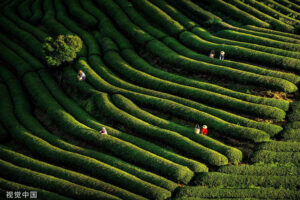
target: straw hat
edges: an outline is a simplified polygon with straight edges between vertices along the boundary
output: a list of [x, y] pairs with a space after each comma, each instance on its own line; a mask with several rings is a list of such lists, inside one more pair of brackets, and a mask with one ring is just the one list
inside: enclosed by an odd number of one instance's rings
[[202, 128], [207, 129], [207, 125], [203, 125]]

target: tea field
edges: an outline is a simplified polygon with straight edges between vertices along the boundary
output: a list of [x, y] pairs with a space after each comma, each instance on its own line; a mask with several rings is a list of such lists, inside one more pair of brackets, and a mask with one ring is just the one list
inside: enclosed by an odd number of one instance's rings
[[[300, 0], [49, 0], [1, 0], [0, 9], [0, 199], [83, 200], [144, 200], [149, 199], [158, 200], [171, 199], [175, 200], [234, 199], [300, 199], [300, 97], [298, 88], [300, 83]], [[45, 58], [45, 41], [52, 37], [76, 35], [82, 40], [82, 46], [75, 59], [53, 68]], [[196, 134], [194, 128], [196, 124], [207, 126], [207, 134]], [[78, 72], [86, 74], [84, 79], [78, 78]], [[108, 134], [100, 133], [104, 126]], [[58, 50], [66, 47], [57, 45]], [[48, 46], [50, 53], [55, 50]], [[65, 43], [73, 43], [65, 38]]]

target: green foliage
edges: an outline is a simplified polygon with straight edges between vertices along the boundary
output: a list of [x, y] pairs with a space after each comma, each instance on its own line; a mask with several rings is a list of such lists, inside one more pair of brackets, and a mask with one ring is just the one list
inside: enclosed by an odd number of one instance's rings
[[[29, 48], [30, 52], [31, 52], [37, 57], [41, 59], [44, 59], [44, 56], [41, 43], [29, 33], [25, 31], [17, 26], [11, 21], [5, 17], [1, 14], [0, 21], [0, 27], [2, 27], [8, 34], [13, 35]], [[30, 30], [37, 34], [44, 38], [44, 34], [41, 34], [41, 31], [36, 31]], [[11, 10], [6, 10], [3, 12], [8, 12], [13, 15], [13, 13], [9, 12]], [[21, 22], [23, 21], [18, 20]]]
[[265, 3], [255, 1], [253, 0], [245, 0], [245, 4], [246, 3], [250, 5], [259, 10], [267, 15], [268, 15], [284, 23], [285, 25], [291, 27], [287, 29], [283, 29], [280, 31], [289, 32], [293, 32], [294, 30], [294, 26], [299, 23], [299, 20], [294, 19], [283, 14], [277, 11], [277, 9], [274, 9], [269, 6], [264, 4]]
[[[87, 199], [85, 200], [94, 199], [120, 200], [120, 198], [114, 196], [97, 190], [88, 188], [80, 185], [75, 184], [71, 182], [41, 173], [24, 168], [12, 164], [1, 159], [0, 160], [0, 173], [2, 178], [12, 179], [17, 182], [21, 182], [23, 184], [27, 185], [31, 185], [35, 187], [40, 187], [44, 189], [56, 192], [62, 195], [66, 195], [69, 197], [74, 198]], [[18, 176], [15, 175], [18, 174]]]
[[216, 9], [233, 18], [238, 21], [242, 22], [244, 24], [251, 24], [260, 27], [270, 27], [270, 24], [267, 23], [243, 10], [238, 8], [234, 6], [229, 3], [219, 0], [213, 0], [211, 1], [205, 1], [205, 2], [210, 4], [211, 6], [216, 8]]
[[226, 156], [232, 162], [240, 162], [242, 159], [242, 152], [232, 147], [225, 145], [218, 141], [213, 139], [208, 136], [198, 135], [194, 134], [193, 129], [163, 119], [155, 116], [143, 110], [136, 105], [131, 101], [121, 95], [113, 95], [112, 99], [117, 106], [128, 113], [137, 117], [154, 125], [174, 131], [179, 133], [203, 145], [221, 153]]
[[[62, 1], [55, 1], [56, 12], [56, 16], [59, 21], [72, 32], [80, 36], [84, 42], [85, 46], [86, 44], [87, 52], [82, 52], [82, 54], [85, 53], [84, 57], [88, 56], [87, 55], [87, 53], [91, 54], [95, 54], [100, 55], [100, 51], [98, 46], [96, 42], [89, 32], [88, 32], [83, 28], [81, 27], [76, 23], [67, 15], [67, 11], [64, 6]], [[84, 10], [84, 14], [86, 14]]]
[[282, 135], [284, 140], [288, 140], [300, 142], [300, 128], [292, 129], [294, 128], [287, 128], [289, 129], [285, 129], [281, 134]]
[[281, 189], [265, 188], [258, 188], [244, 189], [230, 188], [226, 189], [216, 188], [208, 188], [200, 186], [194, 186], [192, 187], [184, 187], [180, 188], [176, 196], [177, 197], [191, 197], [214, 198], [229, 198], [233, 199], [238, 198], [247, 198], [270, 199], [299, 199], [300, 197], [300, 191], [294, 190]]
[[265, 5], [269, 5], [270, 6], [274, 9], [285, 15], [286, 15], [291, 18], [294, 19], [298, 19], [299, 21], [300, 17], [299, 14], [295, 11], [291, 9], [287, 6], [284, 6], [284, 5], [277, 2], [275, 1], [277, 0], [263, 0], [263, 2]]
[[[254, 48], [259, 51], [263, 50], [269, 52], [267, 53], [259, 52], [254, 50], [246, 49], [236, 46], [228, 46], [231, 45], [235, 45], [240, 42], [224, 40], [214, 37], [208, 35], [210, 34], [202, 28], [196, 27], [190, 31], [185, 31], [184, 32], [185, 28], [182, 24], [181, 20], [176, 21], [156, 7], [148, 1], [141, 0], [143, 1], [133, 1], [134, 4], [145, 13], [149, 17], [161, 26], [167, 31], [172, 34], [179, 36], [179, 39], [186, 45], [203, 52], [204, 51], [208, 52], [212, 49], [219, 51], [225, 50], [226, 54], [232, 57], [234, 57], [251, 60], [255, 62], [258, 62], [267, 64], [278, 65], [287, 67], [287, 65], [294, 65], [289, 67], [293, 68], [297, 68], [297, 60], [291, 57], [289, 63], [285, 62], [287, 58], [280, 57], [276, 55], [271, 55], [271, 53], [277, 52], [277, 53], [281, 52], [280, 55], [289, 53], [278, 50], [266, 47], [256, 45], [242, 44], [245, 47], [250, 48]], [[214, 4], [227, 4], [222, 1], [216, 0]], [[300, 56], [298, 54], [294, 56], [297, 58]], [[270, 59], [276, 60], [276, 63]], [[196, 38], [196, 35], [201, 36]], [[223, 10], [224, 6], [221, 6]], [[265, 57], [264, 59], [261, 57]]]
[[[0, 138], [8, 131], [12, 138], [33, 153], [46, 160], [80, 170], [83, 174], [48, 164], [0, 147], [0, 171], [1, 177], [62, 194], [67, 191], [72, 198], [89, 199], [167, 199], [178, 185], [174, 181], [188, 184], [195, 172], [207, 172], [208, 168], [204, 164], [184, 156], [192, 157], [214, 166], [222, 165], [218, 172], [197, 174], [196, 182], [217, 188], [186, 187], [180, 188], [177, 194], [188, 199], [252, 199], [300, 199], [299, 191], [282, 189], [284, 187], [297, 189], [299, 172], [299, 144], [290, 140], [299, 141], [299, 105], [294, 104], [288, 118], [294, 122], [287, 124], [281, 135], [286, 142], [267, 141], [282, 130], [281, 126], [256, 121], [231, 113], [231, 111], [283, 120], [290, 105], [288, 101], [260, 97], [237, 92], [212, 84], [197, 81], [154, 68], [137, 54], [134, 47], [143, 48], [168, 66], [177, 67], [189, 72], [222, 77], [243, 84], [249, 84], [287, 92], [297, 92], [300, 76], [283, 70], [299, 70], [299, 52], [291, 52], [299, 50], [299, 36], [279, 31], [293, 31], [292, 24], [299, 19], [292, 11], [299, 9], [299, 0], [261, 0], [264, 4], [250, 0], [205, 0], [214, 10], [209, 12], [196, 5], [198, 1], [184, 0], [169, 1], [159, 0], [116, 0], [112, 1], [98, 0], [43, 0], [17, 0], [1, 2], [0, 26], [5, 32], [0, 37], [0, 60], [19, 76], [30, 97], [60, 129], [71, 136], [95, 146], [100, 152], [74, 145], [52, 134], [41, 125], [31, 113], [31, 107], [18, 81], [6, 70], [0, 67], [0, 94]], [[211, 138], [194, 134], [192, 129], [155, 116], [143, 109], [144, 107], [170, 114], [193, 123], [206, 124], [217, 132], [233, 139], [245, 139], [255, 142], [261, 142], [250, 159], [257, 164], [251, 166], [223, 166], [229, 161], [237, 165], [242, 159], [242, 152]], [[89, 97], [87, 109], [92, 110], [97, 106], [104, 112], [105, 120], [111, 119], [132, 129], [133, 135], [124, 133], [100, 123], [63, 92], [39, 60], [45, 60], [49, 66], [59, 66], [75, 60], [76, 56], [89, 58], [79, 60], [76, 65], [64, 68], [64, 76], [69, 87]], [[210, 31], [220, 28], [231, 29], [219, 32], [229, 39], [215, 37], [185, 16], [191, 17], [201, 24], [211, 24]], [[17, 188], [32, 188], [0, 178], [0, 193]], [[228, 25], [213, 13], [221, 16], [226, 21], [235, 18], [247, 24], [253, 24], [260, 27], [248, 26], [241, 28]], [[209, 59], [207, 54], [212, 48], [216, 51], [225, 50], [227, 60]], [[47, 34], [82, 38], [68, 45], [62, 37], [56, 42]], [[77, 82], [75, 69], [85, 71], [89, 78], [89, 82]], [[230, 61], [231, 58], [283, 69], [277, 71], [236, 61]], [[160, 145], [170, 144], [176, 153], [139, 137], [157, 139]], [[33, 187], [43, 195], [49, 194], [53, 199], [66, 199], [61, 196]], [[99, 138], [98, 130], [105, 126], [110, 134]], [[26, 50], [10, 40], [4, 34], [22, 43]], [[79, 48], [73, 53], [68, 48], [74, 44]], [[55, 50], [65, 55], [54, 57]], [[281, 189], [261, 188], [257, 186], [277, 187]], [[262, 28], [271, 26], [278, 31]], [[278, 7], [286, 16], [276, 12]], [[101, 178], [115, 185], [100, 181]], [[31, 25], [20, 18], [25, 19], [37, 27]], [[252, 7], [242, 2], [251, 2]], [[97, 29], [93, 34], [89, 28]]]
[[3, 146], [0, 146], [0, 155], [1, 159], [11, 163], [31, 170], [49, 175], [72, 182], [76, 184], [81, 185], [93, 189], [109, 193], [120, 198], [128, 200], [147, 200], [142, 197], [108, 183], [102, 181], [79, 173], [74, 171], [69, 170], [37, 160], [31, 158], [24, 155], [11, 150]]
[[[252, 140], [256, 142], [266, 141], [270, 138], [265, 132], [261, 131], [251, 128], [244, 127], [234, 124], [229, 123], [223, 120], [211, 115], [201, 112], [202, 108], [195, 102], [192, 103], [190, 100], [182, 99], [180, 103], [175, 102], [167, 99], [159, 98], [151, 96], [125, 90], [119, 88], [113, 87], [99, 77], [98, 78], [95, 72], [91, 73], [89, 76], [93, 77], [93, 81], [99, 90], [105, 91], [109, 93], [120, 93], [137, 103], [143, 104], [150, 107], [155, 108], [161, 111], [171, 113], [188, 120], [203, 124], [206, 124], [223, 133], [230, 136], [238, 138], [242, 138]], [[97, 71], [97, 73], [109, 77], [110, 80], [116, 82], [120, 82], [114, 75], [106, 73], [108, 72], [101, 63], [100, 59], [95, 59], [98, 57], [94, 57], [92, 62], [91, 62]], [[82, 59], [79, 63], [87, 69], [90, 67]], [[125, 86], [123, 85], [129, 84], [123, 80], [121, 88]], [[138, 92], [144, 93], [145, 89], [141, 88]], [[134, 85], [130, 85], [130, 88], [137, 87]], [[194, 109], [190, 107], [201, 108], [198, 110]], [[189, 104], [186, 106], [181, 104]], [[87, 70], [84, 71], [88, 72]], [[149, 93], [152, 94], [153, 92]]]
[[51, 37], [46, 38], [45, 42], [43, 45], [43, 52], [45, 55], [46, 63], [50, 66], [59, 66], [66, 63], [73, 61], [76, 57], [78, 52], [81, 50], [82, 46], [82, 41], [79, 36], [73, 35], [59, 35], [55, 40]]
[[[224, 88], [218, 88], [214, 85], [206, 83], [199, 82], [176, 75], [173, 75], [153, 67], [146, 62], [142, 59], [133, 51], [129, 49], [125, 49], [121, 52], [123, 57], [123, 58], [127, 60], [132, 66], [157, 77], [160, 77], [166, 80], [168, 80], [191, 86], [214, 91], [220, 93], [236, 97], [237, 98], [252, 102], [275, 106], [284, 110], [287, 110], [289, 106], [287, 101], [281, 101], [274, 99], [268, 99], [266, 98], [262, 99], [258, 97], [252, 98], [241, 93], [236, 95], [229, 91], [224, 91]], [[155, 95], [161, 97], [171, 99], [188, 106], [193, 107], [221, 118], [233, 123], [242, 124], [240, 125], [247, 126], [257, 128], [263, 130], [267, 132], [271, 135], [275, 135], [283, 129], [281, 127], [274, 125], [269, 125], [265, 123], [261, 123], [251, 120], [243, 118], [243, 117], [227, 113], [224, 111], [203, 105], [193, 103], [189, 103], [185, 100], [173, 97], [159, 94], [155, 91], [150, 91], [145, 89], [135, 90], [144, 94], [147, 90], [147, 94]], [[130, 9], [127, 13], [134, 19], [141, 21], [141, 17], [133, 12], [129, 12], [134, 10]], [[95, 35], [99, 41], [103, 46], [103, 43], [99, 33], [95, 31]], [[95, 68], [96, 72], [101, 74], [105, 74], [110, 70], [100, 71], [100, 68]], [[128, 9], [128, 7], [125, 1], [118, 1], [118, 3]], [[174, 43], [177, 40], [173, 40], [174, 47], [175, 48], [181, 45], [180, 43]], [[278, 83], [278, 80], [274, 81], [266, 81], [269, 83]], [[120, 37], [114, 37], [113, 39], [117, 42]], [[262, 80], [262, 78], [254, 78], [251, 80]], [[254, 69], [256, 66], [249, 66], [249, 69]], [[115, 46], [110, 48], [116, 51], [117, 49]], [[127, 88], [138, 88], [132, 85]], [[118, 45], [123, 46], [124, 41]], [[237, 67], [243, 64], [242, 63], [238, 63]], [[96, 64], [100, 61], [98, 61], [92, 62]], [[143, 25], [143, 27], [148, 27], [148, 25]], [[207, 59], [207, 57], [203, 56], [202, 57], [203, 58]], [[148, 28], [149, 31], [153, 29]], [[195, 55], [201, 55], [199, 54], [195, 53]], [[232, 61], [227, 63], [233, 63]], [[125, 82], [123, 85], [125, 84], [129, 85]], [[114, 61], [109, 61], [110, 63]], [[115, 69], [119, 70], [118, 68]]]
[[[104, 140], [110, 139], [121, 142], [120, 144], [117, 144], [116, 147], [124, 148], [123, 152], [127, 151], [129, 152], [123, 154], [123, 155], [135, 160], [135, 162], [140, 159], [136, 156], [132, 156], [131, 153], [135, 155], [140, 151], [145, 153], [148, 154], [147, 159], [154, 167], [158, 170], [164, 169], [164, 167], [158, 167], [156, 166], [164, 163], [168, 163], [169, 164], [168, 171], [171, 175], [172, 177], [173, 173], [170, 171], [174, 171], [169, 167], [172, 165], [176, 168], [174, 168], [175, 172], [178, 168], [182, 168], [183, 171], [187, 170], [185, 171], [191, 172], [187, 169], [183, 168], [183, 167], [171, 162], [166, 160], [162, 162], [157, 163], [149, 160], [153, 156], [159, 160], [161, 160], [161, 158], [152, 154], [151, 154], [128, 143], [124, 143], [124, 141], [122, 146], [121, 144], [123, 142], [117, 139], [114, 139], [114, 137], [98, 137], [98, 133], [96, 134], [91, 132], [91, 129], [90, 129], [83, 125], [77, 122], [77, 123], [71, 119], [75, 119], [70, 115], [65, 113], [66, 114], [60, 113], [61, 114], [56, 113], [52, 113], [52, 111], [55, 112], [63, 112], [63, 110], [57, 107], [56, 108], [57, 104], [56, 102], [51, 95], [47, 94], [46, 90], [45, 89], [43, 93], [43, 87], [37, 75], [29, 74], [32, 76], [25, 76], [25, 81], [27, 88], [30, 84], [32, 97], [33, 96], [35, 97], [39, 96], [38, 100], [36, 101], [42, 103], [40, 102], [47, 101], [42, 104], [43, 105], [48, 105], [46, 109], [46, 113], [47, 111], [50, 116], [55, 116], [54, 120], [57, 120], [58, 124], [66, 128], [64, 129], [71, 132], [69, 133], [74, 133], [78, 132], [80, 136], [81, 135], [84, 135], [88, 133], [93, 135], [94, 139], [93, 140], [90, 136], [90, 141], [102, 140], [102, 142], [95, 142], [102, 147], [105, 143], [107, 145], [108, 149], [110, 149], [117, 152], [120, 152], [117, 148], [111, 148], [111, 143]], [[16, 60], [20, 61], [20, 58], [16, 55], [13, 54], [14, 60]], [[163, 193], [163, 195], [167, 195], [167, 194], [166, 190], [162, 190], [160, 187], [157, 191], [161, 190]], [[145, 154], [142, 156], [140, 156], [141, 159], [145, 160]], [[135, 148], [135, 150], [130, 150], [129, 146], [131, 146]], [[124, 182], [126, 188], [128, 186], [133, 186]], [[57, 118], [57, 116], [63, 116], [64, 120], [60, 120], [63, 118]], [[23, 62], [23, 63], [22, 67], [26, 67], [26, 63]], [[38, 92], [40, 94], [44, 93], [42, 94], [44, 95], [38, 95], [34, 92]], [[21, 69], [21, 67], [20, 66], [16, 66], [17, 69]], [[149, 164], [145, 164], [143, 160], [142, 164], [149, 166]], [[147, 194], [147, 190], [141, 189], [145, 191], [144, 192], [140, 191], [143, 193], [146, 192]], [[154, 187], [158, 187], [153, 185], [149, 188]], [[88, 137], [84, 136], [83, 139], [87, 138]], [[122, 179], [114, 179], [118, 181]], [[125, 149], [123, 145], [124, 145], [127, 146]], [[108, 176], [112, 176], [108, 173], [107, 174]], [[35, 148], [39, 150], [39, 147]], [[80, 133], [77, 131], [80, 130]], [[134, 190], [136, 189], [131, 188]], [[35, 149], [34, 146], [33, 149]], [[50, 103], [51, 105], [48, 104]], [[72, 124], [69, 123], [71, 122]]]
[[298, 12], [300, 12], [300, 6], [295, 3], [297, 2], [293, 2], [288, 0], [275, 0], [275, 1], [280, 3], [280, 4], [284, 5], [289, 8], [290, 8], [295, 11]]
[[[110, 46], [113, 45], [112, 41], [108, 38], [104, 38], [101, 42], [103, 48], [104, 54], [104, 59], [113, 69], [119, 73], [124, 75], [127, 79], [138, 85], [155, 90], [159, 90], [163, 92], [170, 93], [177, 96], [181, 96], [188, 99], [192, 99], [195, 101], [204, 103], [210, 105], [223, 107], [236, 110], [250, 114], [278, 119], [278, 116], [284, 117], [285, 113], [280, 109], [264, 105], [255, 104], [242, 101], [230, 97], [205, 90], [201, 89], [196, 89], [192, 87], [185, 86], [164, 80], [158, 78], [145, 73], [135, 69], [128, 64], [122, 58], [117, 52], [110, 49]], [[142, 65], [146, 61], [141, 60], [140, 60]], [[111, 43], [108, 46], [107, 43]]]
[[43, 15], [42, 4], [42, 0], [35, 0], [32, 5], [32, 13], [33, 13], [29, 20], [31, 23], [36, 24], [42, 19]]
[[[184, 69], [194, 73], [196, 72], [207, 73], [227, 78], [244, 83], [260, 84], [274, 88], [282, 89], [285, 91], [293, 92], [297, 90], [296, 86], [283, 80], [266, 76], [262, 77], [252, 73], [243, 72], [239, 70], [224, 68], [226, 67], [208, 64], [209, 60], [212, 60], [218, 64], [224, 63], [215, 59], [206, 58], [205, 62], [198, 61], [199, 57], [199, 54], [192, 54], [188, 52], [190, 59], [183, 56], [188, 54], [186, 48], [184, 50], [181, 44], [177, 42], [175, 45], [176, 39], [173, 43], [169, 42], [173, 49], [182, 54], [181, 56], [168, 48], [161, 42], [155, 40], [138, 27], [131, 23], [127, 16], [121, 11], [111, 2], [99, 2], [99, 5], [105, 6], [107, 10], [118, 13], [118, 17], [122, 19], [121, 21], [117, 19], [117, 15], [114, 15], [115, 19], [121, 28], [130, 34], [134, 40], [143, 46], [148, 41], [150, 41], [145, 48], [164, 61], [175, 66], [179, 66]], [[187, 42], [193, 45], [197, 44], [199, 42], [199, 51], [203, 51], [208, 52], [212, 49], [216, 49], [217, 45], [201, 40], [197, 37], [199, 41], [194, 41], [195, 36], [191, 36], [191, 38], [185, 36], [182, 40], [183, 43]], [[261, 69], [257, 70], [253, 66], [243, 65], [241, 63], [230, 64], [231, 67], [239, 68], [247, 66], [247, 70], [265, 74], [267, 71]], [[172, 26], [172, 22], [166, 21], [170, 18], [168, 17], [163, 25]], [[217, 48], [219, 51], [223, 50], [223, 45]], [[240, 49], [235, 49], [239, 52], [235, 54], [240, 56]], [[184, 31], [180, 36], [180, 39], [183, 34], [191, 32]], [[276, 74], [280, 76], [277, 72], [268, 72], [269, 73]], [[290, 75], [283, 75], [283, 77], [290, 77]], [[179, 32], [183, 28], [177, 28]], [[169, 40], [173, 38], [167, 38], [164, 40]], [[232, 46], [228, 48], [237, 48]], [[174, 24], [174, 28], [178, 26]], [[202, 56], [201, 60], [206, 56]], [[159, 20], [162, 21], [163, 17]]]
[[249, 187], [250, 185], [264, 187], [270, 187], [279, 188], [284, 187], [282, 188], [297, 189], [300, 185], [299, 179], [300, 177], [298, 176], [275, 176], [265, 175], [261, 176], [249, 175], [244, 175], [228, 174], [217, 172], [209, 172], [205, 173], [201, 173], [196, 176], [195, 176], [193, 180], [196, 185], [200, 185], [204, 186], [213, 187]]
[[[0, 121], [5, 124], [6, 128], [10, 128], [11, 133], [14, 139], [30, 149], [32, 151], [47, 159], [62, 163], [67, 164], [74, 167], [79, 168], [89, 173], [94, 176], [108, 180], [117, 185], [120, 185], [125, 188], [138, 194], [140, 194], [146, 197], [153, 198], [170, 197], [170, 192], [164, 189], [151, 184], [141, 180], [134, 176], [96, 160], [82, 155], [63, 150], [52, 145], [45, 141], [40, 138], [33, 135], [29, 132], [21, 125], [18, 122], [13, 113], [13, 108], [6, 88], [1, 85], [1, 94], [5, 94], [3, 99], [0, 103], [0, 108], [6, 113], [0, 115]], [[1, 170], [1, 172], [5, 172], [5, 170]], [[28, 181], [32, 179], [28, 179]]]
[[[222, 21], [222, 19], [212, 13], [205, 10], [196, 4], [189, 0], [174, 0], [176, 1], [168, 0], [169, 3], [174, 5], [188, 16], [189, 16], [195, 20], [196, 21], [201, 20], [201, 23], [205, 23], [210, 24], [218, 23]], [[154, 1], [154, 3], [158, 3], [158, 1]], [[161, 3], [160, 5], [164, 4], [165, 3]]]
[[290, 122], [285, 125], [285, 129], [299, 129], [300, 127], [300, 121], [292, 121], [294, 122]]
[[96, 27], [97, 23], [97, 21], [93, 16], [89, 14], [83, 9], [82, 8], [80, 3], [79, 0], [66, 0], [65, 3], [66, 6], [68, 7], [69, 11], [73, 17], [75, 17], [80, 23], [84, 25], [88, 28], [91, 28]]
[[300, 152], [277, 152], [265, 150], [260, 150], [256, 151], [252, 154], [251, 161], [255, 163], [263, 160], [266, 163], [271, 163], [275, 162], [284, 163], [290, 162], [298, 166], [300, 165]]
[[[294, 75], [290, 74], [263, 68], [239, 62], [229, 61], [220, 61], [217, 59], [211, 59], [204, 55], [198, 53], [187, 48], [179, 42], [173, 38], [164, 36], [168, 36], [160, 30], [153, 26], [132, 7], [128, 7], [128, 2], [124, 1], [116, 0], [118, 4], [130, 18], [131, 21], [143, 28], [145, 31], [158, 39], [165, 37], [166, 38], [161, 41], [171, 48], [182, 55], [198, 60], [205, 61], [206, 63], [210, 63], [229, 67], [239, 69], [245, 71], [253, 72], [257, 74], [266, 75], [280, 78], [288, 80], [291, 82], [295, 83], [299, 82], [300, 78]], [[152, 1], [154, 3], [166, 12], [174, 19], [180, 21], [188, 29], [189, 29], [198, 25], [186, 17], [177, 10], [170, 5], [165, 3], [165, 1]], [[283, 82], [278, 79], [273, 81], [266, 81], [271, 77], [266, 78], [258, 77], [254, 79], [257, 80], [264, 81], [263, 85], [272, 84], [274, 89], [274, 83], [279, 82]], [[240, 28], [234, 28], [240, 31], [244, 31], [253, 33], [261, 35], [264, 37], [270, 36], [271, 34], [260, 33]], [[299, 42], [296, 40], [292, 40], [288, 38], [284, 38], [294, 43]], [[116, 37], [112, 37], [117, 42], [121, 36]], [[278, 37], [272, 35], [274, 39], [278, 40]], [[251, 84], [261, 84], [263, 83], [254, 82]], [[111, 33], [106, 36], [111, 37]], [[207, 51], [203, 53], [207, 54]], [[126, 17], [125, 15], [121, 17]]]
[[300, 174], [300, 169], [298, 168], [294, 165], [288, 165], [288, 166], [284, 164], [283, 165], [278, 163], [274, 164], [261, 164], [257, 165], [257, 163], [254, 165], [247, 165], [245, 164], [236, 166], [232, 165], [223, 166], [218, 169], [218, 172], [229, 174], [245, 175], [254, 176], [299, 176]]
[[300, 152], [300, 143], [298, 142], [292, 142], [274, 141], [269, 141], [271, 142], [266, 142], [258, 145], [257, 148], [257, 149], [262, 150], [266, 150], [280, 152]]
[[18, 12], [23, 19], [27, 20], [32, 16], [31, 7], [30, 9], [32, 2], [33, 4], [33, 0], [26, 0], [24, 1], [20, 1], [19, 7], [18, 8]]
[[251, 34], [243, 33], [237, 31], [231, 30], [224, 30], [217, 33], [217, 36], [225, 38], [232, 40], [236, 40], [245, 42], [250, 43], [254, 43], [266, 46], [274, 47], [275, 48], [279, 48], [291, 51], [299, 51], [300, 49], [300, 45], [298, 44], [292, 44], [275, 40], [269, 39], [264, 37], [256, 36]]
[[[3, 179], [5, 178], [0, 178], [0, 192], [1, 194], [1, 189], [3, 189], [6, 191], [35, 191], [38, 193], [38, 197], [41, 199], [46, 200], [54, 200], [52, 199], [59, 200], [71, 200], [71, 198], [70, 198], [56, 194], [56, 193], [44, 190], [37, 187], [33, 187], [26, 185], [20, 184], [9, 180]], [[5, 194], [4, 192], [3, 194]]]
[[237, 31], [243, 33], [250, 34], [254, 36], [258, 36], [263, 38], [270, 39], [280, 42], [286, 42], [290, 44], [300, 45], [300, 41], [292, 37], [288, 37], [286, 36], [269, 33], [256, 31], [252, 30], [250, 30], [238, 27], [234, 27], [230, 25], [223, 23], [222, 25], [226, 28], [233, 29], [231, 30]]
[[[200, 172], [207, 171], [207, 167], [203, 168], [203, 164], [200, 163], [194, 160], [189, 159], [183, 156], [179, 155], [146, 141], [136, 137], [134, 137], [128, 134], [125, 134], [114, 129], [110, 129], [109, 131], [113, 136], [129, 142], [138, 146], [144, 149], [174, 162], [182, 165], [187, 166], [192, 170], [196, 172]], [[91, 81], [95, 87], [102, 91], [116, 93], [120, 92], [126, 94], [130, 94], [134, 96], [134, 92], [127, 91], [109, 84], [109, 83], [104, 80], [93, 71], [87, 63], [79, 60], [78, 65], [76, 65], [77, 69], [83, 69], [90, 78]], [[78, 82], [73, 78], [76, 77], [76, 72], [66, 67], [64, 76], [66, 77], [66, 81], [74, 87], [78, 88], [82, 93], [87, 93], [93, 95], [95, 94], [95, 90], [91, 86], [86, 83], [82, 84], [78, 84]], [[107, 69], [104, 68], [101, 59], [97, 56], [92, 56], [90, 59], [91, 63], [96, 71], [101, 74], [110, 78], [112, 78], [111, 74], [107, 74]]]
[[[157, 140], [162, 141], [167, 144], [182, 151], [191, 156], [195, 158], [203, 160], [207, 162], [212, 165], [217, 166], [224, 165], [228, 163], [228, 159], [223, 155], [204, 147], [201, 145], [175, 132], [160, 128], [152, 125], [125, 112], [119, 109], [109, 101], [107, 94], [100, 94], [96, 97], [96, 103], [99, 109], [105, 113], [104, 115], [112, 120], [114, 120], [127, 126], [139, 133]], [[186, 177], [187, 179], [192, 177]]]
[[[283, 22], [279, 21], [279, 20], [272, 17], [265, 13], [260, 11], [260, 10], [255, 8], [256, 4], [254, 7], [253, 5], [255, 4], [254, 1], [251, 1], [252, 2], [249, 6], [250, 1], [249, 1], [247, 0], [243, 1], [233, 0], [229, 0], [230, 3], [245, 11], [250, 14], [251, 14], [256, 17], [267, 22], [272, 25], [272, 29], [273, 28], [280, 31], [288, 32], [292, 32], [294, 28], [293, 26], [286, 24]], [[248, 25], [247, 23], [246, 25]], [[251, 25], [253, 25], [252, 23]], [[262, 28], [264, 28], [263, 26]]]
[[[55, 136], [47, 131], [32, 115], [30, 112], [30, 108], [29, 104], [26, 99], [25, 95], [15, 77], [4, 68], [1, 68], [1, 75], [6, 82], [12, 95], [15, 99], [15, 112], [17, 116], [23, 123], [29, 129], [35, 132], [36, 135], [40, 137], [54, 145], [58, 147], [72, 152], [79, 153], [83, 155], [91, 157], [127, 172], [141, 179], [172, 191], [177, 187], [177, 184], [169, 180], [150, 172], [144, 170], [114, 157], [106, 154], [76, 146], [64, 141], [60, 138]], [[92, 126], [91, 120], [92, 121], [95, 121], [81, 110], [81, 112], [77, 105], [69, 99], [65, 97], [61, 90], [51, 78], [47, 73], [40, 72], [40, 77], [45, 81], [46, 85], [57, 99], [66, 102], [74, 111], [77, 106], [76, 112], [80, 112], [83, 117], [90, 120], [88, 124]], [[112, 134], [117, 131], [99, 123], [94, 123], [94, 127], [96, 124], [99, 129], [104, 126], [109, 130], [110, 134]]]
[[268, 29], [254, 26], [250, 25], [245, 25], [247, 26], [243, 26], [243, 28], [251, 30], [256, 31], [277, 35], [288, 37], [296, 39], [299, 41], [300, 37], [299, 35], [295, 34], [288, 33], [274, 30], [272, 29]]

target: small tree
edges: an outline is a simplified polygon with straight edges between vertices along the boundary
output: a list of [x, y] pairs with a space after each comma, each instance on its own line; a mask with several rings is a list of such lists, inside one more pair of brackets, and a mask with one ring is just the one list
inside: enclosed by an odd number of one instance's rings
[[74, 60], [76, 57], [78, 52], [81, 50], [82, 46], [82, 41], [79, 36], [73, 35], [59, 35], [55, 40], [51, 37], [46, 38], [45, 42], [43, 46], [43, 50], [47, 64], [52, 67], [57, 67], [64, 63], [70, 62]]

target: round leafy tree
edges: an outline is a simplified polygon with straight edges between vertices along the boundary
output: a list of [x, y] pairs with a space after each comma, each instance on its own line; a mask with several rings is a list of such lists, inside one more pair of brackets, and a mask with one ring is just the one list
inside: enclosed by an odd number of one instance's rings
[[76, 57], [78, 52], [81, 50], [82, 46], [82, 41], [79, 36], [73, 35], [59, 35], [55, 40], [51, 37], [46, 38], [45, 42], [43, 46], [43, 50], [47, 64], [50, 66], [60, 66], [61, 64], [73, 61]]

